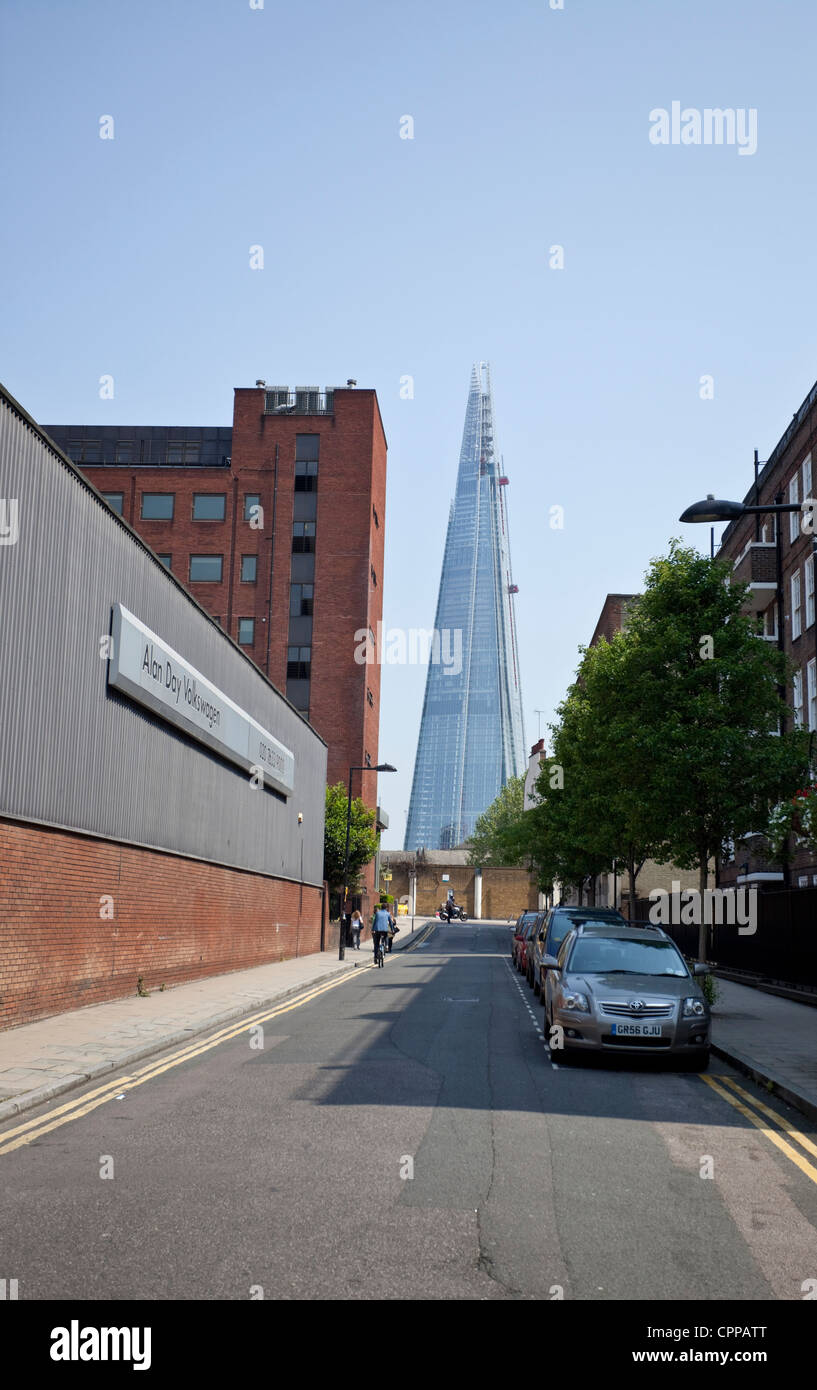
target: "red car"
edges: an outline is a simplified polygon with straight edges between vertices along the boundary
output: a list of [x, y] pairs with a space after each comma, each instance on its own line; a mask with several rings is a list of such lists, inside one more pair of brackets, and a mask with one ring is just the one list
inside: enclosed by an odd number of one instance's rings
[[521, 973], [525, 973], [527, 968], [527, 957], [525, 953], [528, 939], [532, 930], [538, 922], [541, 915], [538, 911], [526, 911], [521, 914], [514, 930], [512, 941], [512, 962]]

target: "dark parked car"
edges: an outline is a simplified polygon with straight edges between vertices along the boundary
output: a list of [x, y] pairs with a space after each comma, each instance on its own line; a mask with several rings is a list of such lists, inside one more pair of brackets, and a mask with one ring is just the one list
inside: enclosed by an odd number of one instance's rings
[[542, 962], [545, 955], [556, 956], [568, 932], [574, 927], [595, 923], [624, 927], [628, 925], [622, 914], [616, 909], [589, 906], [585, 907], [556, 905], [548, 911], [538, 933], [532, 951], [528, 952], [529, 968], [527, 973], [528, 981], [536, 994], [540, 994], [544, 977]]
[[[558, 957], [545, 957], [545, 1015], [549, 1041], [560, 1063], [573, 1061], [581, 1052], [666, 1055], [699, 1072], [707, 1068], [710, 1049], [710, 1009], [697, 977], [709, 973], [709, 966], [697, 964], [690, 970], [674, 942], [660, 929], [594, 924], [575, 927], [563, 941]], [[555, 1024], [562, 1029], [561, 1050], [551, 1033]]]

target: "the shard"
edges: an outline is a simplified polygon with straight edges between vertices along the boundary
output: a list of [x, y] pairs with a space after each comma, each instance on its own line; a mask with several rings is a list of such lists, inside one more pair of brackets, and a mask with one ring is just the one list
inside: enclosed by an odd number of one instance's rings
[[526, 764], [514, 606], [506, 499], [507, 480], [495, 442], [490, 367], [479, 362], [472, 372], [455, 495], [450, 511], [439, 592], [405, 840], [406, 850], [451, 848], [467, 841], [480, 814], [486, 810], [510, 777], [524, 773]]

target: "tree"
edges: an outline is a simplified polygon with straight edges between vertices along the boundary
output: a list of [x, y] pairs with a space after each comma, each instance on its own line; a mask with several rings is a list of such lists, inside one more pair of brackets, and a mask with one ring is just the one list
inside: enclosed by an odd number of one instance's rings
[[[342, 892], [344, 885], [344, 873], [348, 790], [342, 782], [326, 788], [324, 863], [324, 876], [332, 892]], [[348, 885], [351, 893], [359, 889], [361, 869], [375, 856], [378, 841], [375, 826], [376, 811], [367, 808], [360, 798], [353, 798], [351, 804]]]
[[508, 781], [488, 808], [477, 820], [474, 831], [469, 841], [469, 864], [475, 866], [498, 865], [513, 866], [522, 862], [518, 846], [513, 843], [513, 834], [519, 817], [523, 814], [525, 776], [513, 776]]
[[[731, 564], [705, 557], [673, 540], [668, 556], [652, 561], [643, 594], [629, 610], [625, 642], [631, 651], [630, 664], [639, 730], [632, 759], [622, 758], [622, 773], [631, 762], [638, 784], [650, 786], [649, 805], [661, 808], [656, 825], [656, 856], [689, 869], [698, 867], [701, 894], [707, 887], [709, 861], [729, 842], [767, 824], [770, 803], [792, 793], [802, 782], [808, 769], [808, 735], [802, 730], [780, 733], [788, 709], [778, 693], [786, 683], [790, 662], [758, 637], [754, 621], [741, 613], [747, 587], [731, 583]], [[699, 935], [699, 958], [706, 958], [707, 931], [703, 919]]]

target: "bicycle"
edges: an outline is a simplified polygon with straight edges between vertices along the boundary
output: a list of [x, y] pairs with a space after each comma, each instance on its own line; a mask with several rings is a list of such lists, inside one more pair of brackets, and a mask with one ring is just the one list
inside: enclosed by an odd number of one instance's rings
[[385, 944], [384, 939], [384, 933], [377, 933], [374, 948], [374, 964], [379, 968], [383, 968], [385, 962], [384, 955]]

